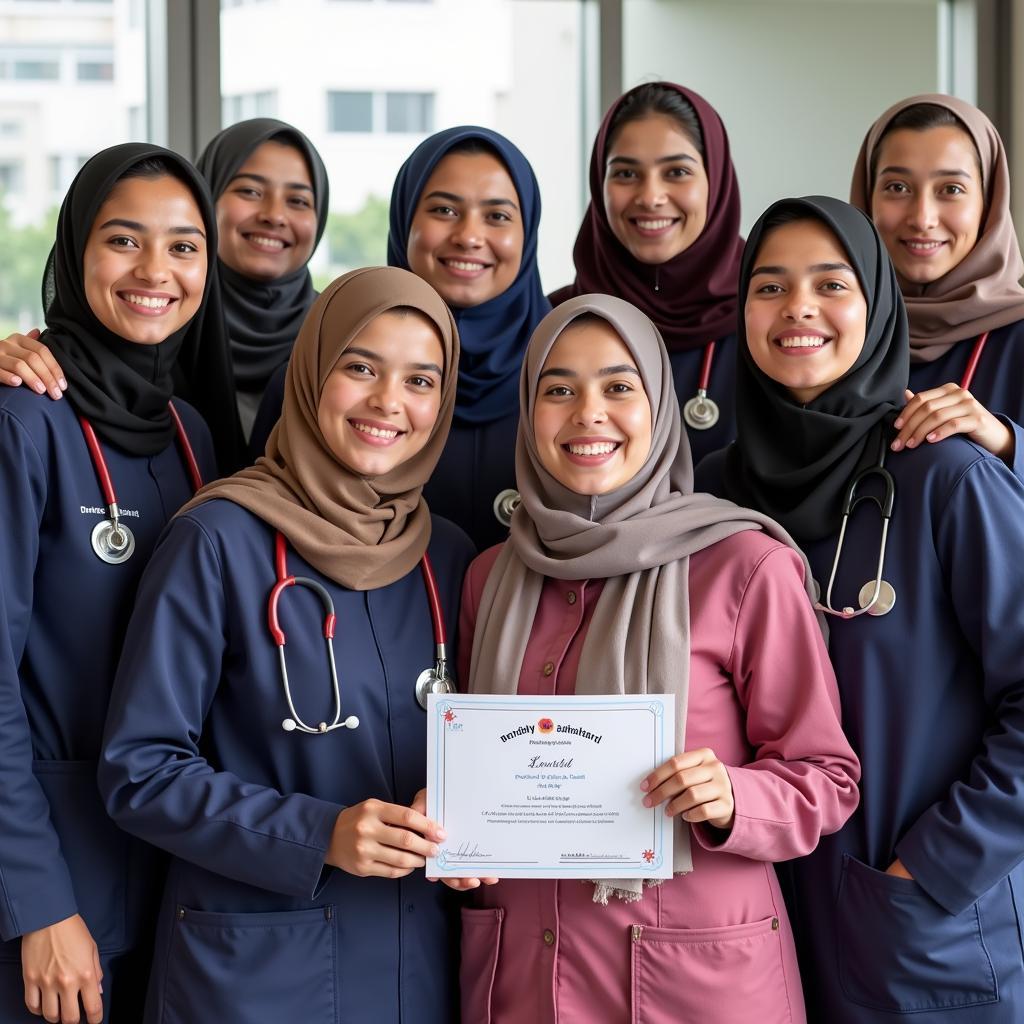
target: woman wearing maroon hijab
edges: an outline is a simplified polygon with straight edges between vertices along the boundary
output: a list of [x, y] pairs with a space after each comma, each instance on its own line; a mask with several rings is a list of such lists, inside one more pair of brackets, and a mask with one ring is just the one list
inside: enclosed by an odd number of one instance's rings
[[654, 321], [669, 348], [677, 395], [683, 410], [694, 461], [734, 439], [734, 345], [737, 311], [736, 288], [743, 241], [739, 234], [740, 198], [726, 131], [716, 111], [699, 94], [671, 82], [641, 84], [623, 95], [606, 114], [596, 139], [590, 165], [591, 200], [574, 247], [576, 281], [549, 296], [555, 305], [582, 293], [606, 293], [631, 301]]

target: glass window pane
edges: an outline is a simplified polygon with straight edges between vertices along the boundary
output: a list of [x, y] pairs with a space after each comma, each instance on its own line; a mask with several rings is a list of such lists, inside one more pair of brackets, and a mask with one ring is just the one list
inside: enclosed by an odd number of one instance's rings
[[5, 253], [0, 282], [0, 335], [43, 325], [39, 304], [40, 284], [46, 258], [53, 242], [56, 213], [71, 180], [84, 161], [103, 147], [130, 140], [145, 141], [147, 134], [145, 0], [34, 0], [17, 4], [16, 17], [3, 19], [0, 40], [0, 249]]
[[[276, 116], [304, 131], [319, 149], [329, 170], [332, 209], [323, 245], [313, 260], [314, 279], [320, 284], [352, 267], [385, 262], [388, 200], [397, 169], [426, 134], [461, 123], [490, 126], [513, 140], [531, 160], [541, 185], [544, 206], [539, 252], [543, 281], [550, 290], [572, 280], [572, 246], [585, 206], [585, 172], [592, 132], [589, 37], [584, 30], [584, 0], [304, 0], [300, 17], [294, 4], [221, 0], [221, 84], [225, 124], [244, 116], [235, 98], [264, 90], [277, 93]], [[253, 54], [264, 52], [271, 39], [278, 53], [302, 54], [300, 74], [286, 61], [253, 61]], [[458, 54], [458, 60], [424, 60], [430, 54]]]

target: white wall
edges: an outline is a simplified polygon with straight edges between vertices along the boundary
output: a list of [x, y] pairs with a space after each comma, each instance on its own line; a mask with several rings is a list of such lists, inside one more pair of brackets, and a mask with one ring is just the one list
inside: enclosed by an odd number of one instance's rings
[[728, 131], [742, 190], [744, 232], [772, 201], [783, 196], [823, 193], [847, 199], [855, 156], [868, 126], [887, 106], [906, 95], [937, 90], [939, 84], [938, 33], [939, 2], [930, 0], [771, 0], [625, 0], [624, 76], [627, 86], [662, 77], [692, 87], [717, 107]]

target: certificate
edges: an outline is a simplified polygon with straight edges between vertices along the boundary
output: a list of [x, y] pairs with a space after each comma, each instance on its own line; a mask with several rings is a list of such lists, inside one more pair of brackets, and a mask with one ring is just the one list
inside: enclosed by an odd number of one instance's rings
[[644, 808], [640, 782], [674, 753], [674, 695], [540, 697], [481, 695], [430, 695], [428, 707], [427, 814], [448, 832], [437, 856], [426, 861], [429, 877], [610, 878], [666, 878], [672, 875], [672, 822], [662, 807]]

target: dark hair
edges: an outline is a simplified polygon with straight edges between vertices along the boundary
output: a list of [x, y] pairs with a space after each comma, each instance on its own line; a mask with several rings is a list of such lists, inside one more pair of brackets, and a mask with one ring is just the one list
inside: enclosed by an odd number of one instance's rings
[[696, 111], [687, 99], [678, 91], [658, 83], [647, 83], [636, 88], [625, 95], [617, 107], [609, 125], [605, 146], [611, 148], [618, 134], [626, 124], [654, 115], [661, 115], [669, 118], [675, 122], [684, 136], [694, 145], [703, 160], [704, 156], [703, 134]]
[[184, 181], [182, 173], [176, 165], [172, 165], [164, 157], [148, 157], [131, 166], [119, 176], [118, 181], [131, 178], [140, 178], [150, 180], [168, 176], [174, 177]]
[[761, 236], [762, 240], [771, 231], [782, 226], [800, 221], [817, 220], [824, 222], [810, 210], [804, 208], [790, 207], [782, 207], [769, 216], [762, 226]]
[[873, 187], [882, 144], [888, 135], [899, 130], [908, 130], [922, 132], [941, 127], [952, 127], [960, 129], [970, 141], [979, 170], [982, 165], [980, 156], [973, 138], [967, 126], [959, 117], [946, 107], [931, 103], [918, 103], [907, 107], [897, 113], [888, 123], [879, 138], [871, 155], [870, 176]]

